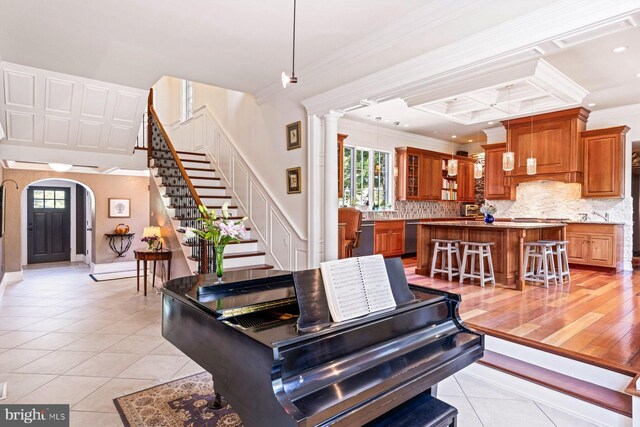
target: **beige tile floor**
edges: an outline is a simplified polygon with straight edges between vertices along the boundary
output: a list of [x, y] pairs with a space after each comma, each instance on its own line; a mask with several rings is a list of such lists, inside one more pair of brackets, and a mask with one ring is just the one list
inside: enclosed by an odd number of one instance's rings
[[[160, 321], [160, 296], [152, 291], [145, 297], [135, 291], [135, 279], [95, 282], [89, 278], [88, 266], [79, 264], [54, 264], [25, 269], [25, 281], [7, 286], [0, 300], [0, 382], [8, 382], [8, 397], [0, 403], [65, 403], [71, 405], [71, 426], [122, 426], [112, 398], [203, 370], [161, 337]], [[441, 383], [438, 396], [458, 408], [460, 427], [541, 426], [577, 427], [594, 425], [565, 413], [489, 384], [461, 372]]]

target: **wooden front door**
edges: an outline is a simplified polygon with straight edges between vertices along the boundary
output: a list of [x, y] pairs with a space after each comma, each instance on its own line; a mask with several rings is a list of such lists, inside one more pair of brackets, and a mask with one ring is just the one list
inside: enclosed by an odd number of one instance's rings
[[70, 193], [69, 188], [39, 187], [29, 187], [27, 203], [28, 264], [48, 262], [70, 261]]

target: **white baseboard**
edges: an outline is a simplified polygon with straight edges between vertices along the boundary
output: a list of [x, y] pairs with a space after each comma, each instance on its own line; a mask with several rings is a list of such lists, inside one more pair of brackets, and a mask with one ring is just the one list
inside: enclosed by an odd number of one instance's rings
[[16, 272], [5, 272], [4, 276], [0, 282], [0, 302], [2, 299], [3, 293], [5, 288], [7, 284], [12, 283], [16, 283], [22, 281], [24, 276], [22, 270]]
[[633, 271], [633, 268], [632, 261], [624, 261], [623, 267], [623, 271]]
[[71, 262], [81, 262], [86, 263], [86, 258], [84, 254], [71, 254], [70, 259]]
[[95, 274], [128, 271], [136, 270], [136, 261], [126, 261], [128, 262], [108, 263], [104, 263], [100, 264], [90, 263], [90, 269], [91, 273]]

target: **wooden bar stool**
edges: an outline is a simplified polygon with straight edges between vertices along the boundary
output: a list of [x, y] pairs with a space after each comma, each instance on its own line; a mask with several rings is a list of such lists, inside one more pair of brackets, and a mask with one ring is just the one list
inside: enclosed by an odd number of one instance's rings
[[[463, 257], [460, 272], [460, 283], [463, 283], [465, 278], [474, 279], [479, 279], [481, 287], [485, 287], [485, 282], [493, 282], [493, 285], [496, 285], [491, 253], [491, 246], [495, 243], [491, 242], [461, 242], [461, 246], [463, 247]], [[471, 257], [470, 261], [471, 267], [469, 273], [466, 273], [466, 268], [469, 256]], [[476, 273], [475, 264], [476, 254], [479, 261], [479, 271]], [[488, 262], [489, 274], [485, 274], [485, 260]]]
[[545, 240], [540, 242], [553, 244], [552, 250], [556, 258], [555, 263], [556, 261], [557, 273], [557, 279], [560, 285], [563, 285], [565, 275], [570, 283], [571, 280], [567, 250], [568, 241]]
[[[460, 240], [431, 239], [435, 243], [432, 258], [431, 273], [430, 277], [434, 277], [435, 273], [443, 273], [447, 274], [449, 282], [453, 280], [453, 276], [460, 274], [460, 257], [459, 246]], [[436, 268], [438, 255], [442, 251], [441, 266], [440, 268]], [[455, 255], [456, 267], [453, 266], [453, 255]]]
[[557, 286], [557, 276], [555, 266], [553, 247], [555, 246], [555, 243], [547, 241], [539, 241], [537, 242], [525, 242], [525, 251], [523, 271], [524, 271], [524, 280], [538, 283], [542, 283], [548, 288], [551, 279]]

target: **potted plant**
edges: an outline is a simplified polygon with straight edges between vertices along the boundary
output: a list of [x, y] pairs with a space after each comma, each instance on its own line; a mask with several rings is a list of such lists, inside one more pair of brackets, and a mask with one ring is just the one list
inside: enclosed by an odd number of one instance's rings
[[249, 218], [245, 217], [239, 220], [235, 220], [231, 219], [228, 211], [228, 202], [222, 206], [222, 216], [218, 217], [213, 209], [209, 211], [205, 206], [198, 206], [203, 217], [198, 219], [202, 224], [203, 228], [190, 228], [186, 230], [185, 238], [192, 238], [196, 236], [213, 244], [216, 257], [216, 274], [218, 278], [218, 282], [222, 282], [223, 270], [223, 256], [226, 245], [232, 242], [239, 242], [247, 237], [247, 232], [243, 223]]
[[489, 224], [493, 223], [495, 219], [494, 219], [493, 215], [496, 213], [497, 209], [494, 205], [489, 204], [485, 202], [480, 208], [480, 212], [484, 215], [484, 219], [485, 223]]

